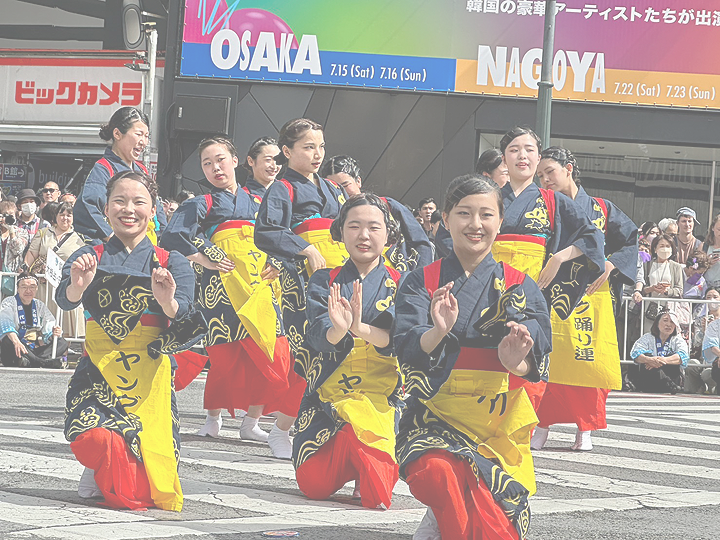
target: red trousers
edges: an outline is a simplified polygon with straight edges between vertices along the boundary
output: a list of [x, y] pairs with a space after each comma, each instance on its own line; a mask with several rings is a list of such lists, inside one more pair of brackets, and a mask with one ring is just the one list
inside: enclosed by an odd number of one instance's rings
[[151, 494], [150, 485], [144, 466], [130, 451], [126, 442], [119, 433], [103, 428], [94, 428], [79, 435], [71, 444], [71, 449], [80, 463], [86, 467], [95, 471], [94, 475], [95, 481], [105, 497], [105, 504], [113, 508], [136, 510], [155, 506]]
[[610, 390], [594, 388], [563, 385], [549, 382], [537, 412], [539, 420], [539, 426], [544, 428], [554, 424], [563, 423], [575, 423], [580, 431], [589, 431], [607, 428], [606, 417], [606, 401]]
[[247, 410], [250, 405], [265, 405], [265, 412], [278, 411], [292, 417], [296, 416], [305, 390], [306, 382], [293, 371], [293, 361], [286, 338], [279, 338], [276, 343], [274, 362], [270, 362], [251, 338], [247, 338], [240, 341], [210, 346], [206, 348], [211, 364], [207, 377], [204, 396], [204, 408], [209, 410], [218, 409], [227, 409], [234, 418], [236, 409]]
[[359, 441], [350, 425], [346, 424], [327, 442], [321, 446], [319, 450], [304, 462], [296, 471], [296, 478], [300, 489], [307, 497], [317, 500], [325, 500], [351, 480], [358, 480], [362, 505], [368, 508], [376, 508], [383, 503], [386, 508], [390, 507], [393, 488], [399, 477], [399, 467], [387, 453], [368, 446]]
[[509, 390], [513, 390], [521, 387], [525, 388], [527, 394], [535, 411], [537, 412], [544, 394], [547, 383], [543, 381], [532, 383], [520, 377], [510, 374], [509, 375]]
[[431, 508], [437, 520], [443, 539], [462, 540], [519, 540], [518, 531], [495, 500], [484, 482], [478, 482], [468, 462], [444, 450], [430, 450], [406, 466], [407, 480], [412, 494], [421, 502]]

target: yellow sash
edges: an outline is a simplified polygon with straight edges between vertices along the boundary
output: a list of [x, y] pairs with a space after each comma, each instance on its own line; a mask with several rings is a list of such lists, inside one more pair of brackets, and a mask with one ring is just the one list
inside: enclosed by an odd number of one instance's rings
[[317, 391], [322, 401], [333, 404], [341, 418], [350, 424], [359, 440], [367, 445], [387, 453], [395, 460], [395, 409], [388, 404], [388, 397], [394, 392], [398, 379], [398, 364], [396, 358], [380, 355], [374, 347], [361, 339], [355, 338], [355, 347], [350, 354]]
[[148, 237], [151, 241], [153, 245], [157, 245], [157, 236], [154, 219], [151, 218], [148, 223], [147, 230], [147, 235]]
[[[312, 230], [304, 231], [298, 234], [298, 235], [312, 245], [316, 247], [325, 260], [327, 268], [334, 268], [342, 265], [350, 258], [343, 243], [332, 239], [329, 229]], [[306, 267], [309, 275], [312, 275], [312, 271], [306, 261]]]
[[576, 386], [592, 387], [619, 390], [622, 386], [620, 362], [613, 308], [608, 282], [590, 297], [585, 296], [570, 317], [564, 321], [559, 318], [554, 310], [550, 310], [553, 338], [553, 348], [550, 358], [550, 382]]
[[498, 462], [504, 470], [528, 489], [531, 495], [536, 491], [534, 468], [529, 445], [532, 431], [539, 421], [524, 388], [508, 391], [508, 374], [502, 372], [456, 369], [434, 397], [424, 402], [429, 409], [442, 420], [462, 432], [477, 444], [477, 452], [488, 459]]
[[225, 252], [228, 258], [235, 263], [235, 268], [230, 272], [220, 272], [220, 277], [235, 310], [245, 328], [255, 342], [265, 354], [271, 363], [273, 360], [277, 333], [278, 319], [273, 303], [273, 292], [280, 294], [278, 280], [272, 282], [262, 281], [260, 276], [265, 266], [267, 256], [254, 245], [254, 226], [247, 224], [239, 226], [227, 228], [216, 232], [212, 235], [211, 241]]
[[165, 510], [180, 511], [183, 505], [183, 496], [179, 480], [172, 429], [171, 394], [171, 368], [169, 356], [164, 355], [155, 361], [147, 355], [147, 345], [159, 336], [161, 328], [138, 325], [117, 347], [95, 321], [88, 321], [86, 327], [86, 350], [91, 360], [123, 404], [126, 411], [139, 417], [143, 429], [139, 434], [141, 453], [150, 485], [153, 501], [157, 507]]
[[503, 262], [508, 264], [517, 270], [526, 274], [536, 281], [538, 278], [542, 269], [546, 253], [545, 247], [541, 245], [530, 242], [516, 241], [496, 241], [492, 245], [492, 254], [496, 261]]

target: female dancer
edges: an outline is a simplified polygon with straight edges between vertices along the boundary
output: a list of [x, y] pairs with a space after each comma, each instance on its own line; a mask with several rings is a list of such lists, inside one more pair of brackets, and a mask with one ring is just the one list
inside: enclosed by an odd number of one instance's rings
[[[386, 249], [384, 255], [387, 262], [395, 269], [402, 273], [430, 264], [433, 260], [433, 249], [430, 241], [424, 230], [406, 206], [391, 198], [380, 197], [388, 205], [392, 218], [398, 223], [400, 230], [400, 235], [396, 243]], [[358, 164], [352, 157], [345, 155], [331, 157], [323, 166], [321, 170], [321, 176], [337, 183], [343, 188], [348, 196], [356, 195], [361, 193], [362, 181]]]
[[550, 322], [547, 304], [533, 279], [492, 257], [491, 248], [503, 221], [502, 198], [495, 183], [473, 175], [455, 179], [448, 188], [442, 216], [453, 238], [453, 251], [448, 257], [410, 273], [400, 287], [396, 301], [395, 344], [409, 403], [399, 425], [397, 455], [401, 473], [416, 498], [431, 508], [420, 526], [426, 538], [497, 538], [510, 539], [525, 538], [529, 522], [528, 496], [535, 491], [534, 471], [529, 445], [531, 432], [538, 419], [524, 390], [509, 390], [509, 373], [535, 382], [548, 377], [546, 357], [550, 350]]
[[[128, 171], [116, 175], [108, 182], [106, 215], [114, 233], [105, 244], [82, 247], [69, 257], [63, 269], [63, 278], [56, 292], [56, 302], [63, 310], [72, 310], [82, 303], [89, 316], [86, 325], [86, 356], [81, 359], [69, 383], [66, 405], [65, 434], [76, 457], [86, 468], [80, 481], [79, 494], [83, 497], [103, 496], [110, 507], [134, 509], [154, 506], [166, 510], [181, 511], [183, 500], [178, 474], [179, 446], [179, 426], [169, 354], [185, 349], [202, 338], [207, 328], [191, 316], [195, 280], [189, 263], [181, 254], [154, 247], [147, 237], [147, 227], [156, 211], [157, 185], [145, 175]], [[174, 320], [169, 329], [168, 320]]]
[[307, 380], [309, 353], [304, 343], [306, 331], [306, 284], [311, 274], [322, 268], [342, 266], [349, 256], [343, 244], [331, 238], [330, 226], [345, 201], [345, 193], [340, 186], [317, 175], [325, 154], [325, 145], [322, 125], [303, 118], [290, 121], [283, 126], [278, 137], [278, 145], [281, 151], [275, 158], [278, 163], [286, 166], [281, 178], [271, 184], [262, 200], [258, 213], [255, 235], [256, 245], [268, 255], [269, 263], [282, 272], [280, 278], [282, 289], [281, 301], [283, 320], [296, 363], [295, 370]]
[[[504, 161], [508, 168], [509, 181], [501, 190], [506, 215], [492, 250], [496, 260], [506, 262], [536, 280], [553, 310], [563, 319], [569, 317], [591, 282], [601, 274], [604, 268], [603, 235], [590, 221], [581, 208], [569, 198], [559, 193], [538, 188], [533, 182], [540, 157], [540, 140], [531, 129], [516, 127], [502, 138], [500, 145]], [[536, 410], [544, 389], [544, 383], [532, 384], [511, 377], [511, 388], [523, 384]]]
[[309, 279], [307, 299], [308, 325], [307, 340], [311, 356], [307, 391], [299, 413], [293, 447], [293, 458], [299, 488], [311, 499], [326, 499], [353, 478], [363, 506], [371, 508], [389, 507], [393, 488], [398, 478], [398, 467], [395, 458], [395, 426], [400, 414], [400, 398], [401, 380], [390, 342], [390, 330], [394, 317], [394, 299], [400, 274], [385, 264], [382, 254], [385, 247], [394, 242], [399, 230], [383, 200], [372, 194], [358, 194], [349, 198], [330, 228], [334, 239], [344, 242], [351, 258], [341, 267], [319, 270]]
[[475, 165], [475, 172], [488, 178], [494, 182], [501, 188], [508, 182], [508, 170], [507, 166], [503, 161], [503, 154], [495, 148], [491, 148], [482, 153]]
[[[592, 450], [591, 431], [607, 428], [605, 406], [609, 389], [621, 387], [620, 361], [616, 338], [614, 301], [620, 297], [623, 285], [634, 285], [637, 271], [638, 245], [637, 226], [620, 210], [608, 200], [590, 197], [580, 184], [578, 164], [570, 151], [559, 147], [551, 147], [542, 152], [537, 174], [544, 188], [559, 192], [574, 200], [580, 206], [596, 228], [604, 234], [606, 260], [603, 274], [589, 286], [582, 303], [567, 320], [563, 321], [553, 315], [553, 352], [550, 357], [553, 370], [538, 411], [539, 424], [534, 433], [531, 446], [535, 450], [542, 449], [547, 439], [550, 425], [557, 423], [576, 423], [578, 430], [572, 450]], [[589, 341], [592, 345], [595, 361], [577, 361], [575, 351], [585, 349]], [[560, 384], [564, 380], [575, 381], [573, 385]]]
[[262, 199], [268, 187], [275, 179], [280, 169], [274, 158], [279, 153], [279, 149], [275, 140], [269, 137], [261, 137], [252, 143], [248, 151], [245, 162], [241, 165], [249, 174], [246, 183], [243, 189], [250, 194]]
[[[106, 199], [106, 187], [110, 178], [119, 172], [130, 171], [147, 174], [147, 170], [140, 160], [149, 140], [149, 119], [143, 112], [133, 107], [120, 107], [112, 116], [109, 122], [101, 127], [99, 133], [100, 138], [109, 144], [102, 158], [95, 163], [88, 176], [73, 209], [75, 230], [88, 239], [108, 240], [113, 231], [104, 214]], [[157, 239], [167, 223], [162, 205], [158, 205], [156, 215], [149, 221], [147, 233], [153, 244], [157, 244]]]
[[[177, 250], [200, 267], [201, 294], [199, 300], [210, 330], [206, 339], [206, 348], [211, 364], [205, 387], [204, 405], [208, 412], [206, 424], [199, 434], [218, 436], [221, 424], [220, 410], [225, 407], [234, 418], [235, 408], [247, 411], [240, 429], [241, 438], [269, 443], [274, 456], [290, 460], [292, 447], [288, 432], [295, 418], [304, 389], [304, 381], [294, 374], [287, 340], [284, 336], [272, 285], [278, 271], [266, 265], [266, 256], [256, 248], [253, 239], [253, 223], [258, 207], [258, 200], [239, 187], [234, 173], [239, 159], [231, 140], [221, 137], [212, 137], [201, 141], [198, 151], [204, 174], [213, 187], [212, 193], [186, 200], [176, 212], [162, 237], [162, 246]], [[257, 425], [264, 409], [280, 413], [269, 435]]]

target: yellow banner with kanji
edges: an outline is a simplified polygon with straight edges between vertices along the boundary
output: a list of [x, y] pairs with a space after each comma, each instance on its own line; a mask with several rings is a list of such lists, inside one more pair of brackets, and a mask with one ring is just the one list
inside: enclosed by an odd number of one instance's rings
[[619, 352], [617, 341], [615, 320], [609, 287], [607, 281], [596, 293], [589, 297], [585, 295], [570, 317], [564, 321], [559, 318], [555, 312], [551, 309], [552, 337], [553, 348], [550, 358], [549, 381], [558, 384], [619, 390], [622, 386]]

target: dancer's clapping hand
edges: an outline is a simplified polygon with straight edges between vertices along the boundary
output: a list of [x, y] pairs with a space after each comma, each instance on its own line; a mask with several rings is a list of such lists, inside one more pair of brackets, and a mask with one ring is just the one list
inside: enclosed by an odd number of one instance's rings
[[349, 301], [341, 296], [339, 284], [332, 284], [328, 298], [328, 313], [332, 326], [327, 332], [327, 340], [334, 345], [338, 343], [348, 332], [353, 322], [353, 310]]

